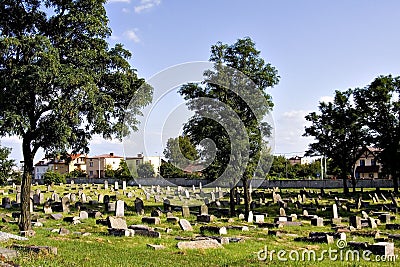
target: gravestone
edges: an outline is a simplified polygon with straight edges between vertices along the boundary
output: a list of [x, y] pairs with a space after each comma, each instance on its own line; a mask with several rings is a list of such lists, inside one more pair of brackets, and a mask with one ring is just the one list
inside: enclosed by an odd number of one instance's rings
[[118, 190], [117, 191], [119, 190], [119, 186], [117, 181], [115, 181], [114, 186], [114, 190]]
[[337, 204], [333, 204], [332, 206], [333, 218], [335, 219], [339, 218], [338, 215], [338, 213]]
[[182, 206], [182, 217], [183, 217], [185, 218], [190, 216], [190, 211], [188, 206]]
[[87, 202], [87, 198], [85, 193], [83, 193], [80, 195], [80, 199], [82, 203], [86, 203]]
[[253, 212], [251, 211], [249, 211], [248, 216], [247, 222], [250, 223], [254, 222], [253, 221]]
[[284, 208], [280, 208], [280, 216], [286, 216], [286, 213]]
[[188, 199], [190, 199], [190, 194], [188, 190], [186, 188], [185, 193], [185, 197]]
[[255, 223], [264, 223], [264, 215], [256, 215], [254, 216], [255, 218]]
[[70, 201], [72, 202], [76, 202], [76, 194], [72, 193], [70, 196]]
[[43, 210], [45, 214], [51, 214], [52, 212], [51, 204], [48, 202], [47, 201], [44, 205]]
[[125, 219], [121, 217], [117, 217], [109, 216], [107, 219], [108, 227], [114, 229], [126, 229], [128, 228]]
[[40, 200], [39, 194], [34, 194], [33, 197], [33, 201], [34, 205], [39, 205], [40, 203], [41, 205]]
[[59, 202], [60, 200], [59, 195], [57, 193], [53, 193], [51, 197], [51, 199], [55, 202]]
[[322, 228], [323, 224], [323, 218], [318, 217], [316, 218], [312, 218], [311, 221], [311, 225], [320, 227], [321, 226]]
[[142, 200], [143, 199], [141, 199], [137, 197], [135, 200], [135, 204], [134, 202], [135, 207], [135, 211], [139, 214], [144, 214], [144, 204]]
[[350, 216], [349, 218], [350, 226], [351, 226], [357, 229], [361, 229], [362, 228], [362, 224], [361, 217], [357, 216]]
[[98, 197], [98, 201], [99, 203], [103, 203], [104, 201], [104, 196], [101, 194], [99, 194]]
[[123, 181], [122, 186], [122, 190], [126, 190], [127, 188], [127, 186], [126, 181]]
[[204, 204], [200, 206], [200, 215], [207, 215], [208, 213], [208, 206]]
[[68, 196], [64, 196], [61, 201], [62, 207], [62, 212], [69, 212], [70, 210], [70, 200]]
[[117, 202], [116, 200], [115, 216], [120, 217], [124, 217], [124, 206], [125, 204], [123, 200], [118, 200]]
[[80, 211], [79, 216], [80, 220], [88, 219], [89, 217], [89, 215], [87, 211]]
[[106, 206], [107, 204], [108, 203], [110, 202], [110, 196], [109, 195], [105, 195], [103, 198], [103, 202]]
[[180, 219], [179, 221], [179, 225], [182, 230], [185, 231], [193, 231], [193, 229], [190, 223], [185, 219]]
[[21, 194], [19, 191], [16, 195], [16, 203], [19, 204], [21, 203]]
[[104, 189], [108, 189], [108, 182], [106, 179], [104, 182]]

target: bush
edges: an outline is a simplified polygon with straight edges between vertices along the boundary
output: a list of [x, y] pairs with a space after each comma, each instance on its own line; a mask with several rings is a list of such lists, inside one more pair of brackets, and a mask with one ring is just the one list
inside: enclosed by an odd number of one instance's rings
[[44, 183], [48, 185], [52, 184], [65, 183], [66, 183], [66, 179], [65, 175], [60, 174], [60, 173], [49, 170], [43, 175], [44, 181]]

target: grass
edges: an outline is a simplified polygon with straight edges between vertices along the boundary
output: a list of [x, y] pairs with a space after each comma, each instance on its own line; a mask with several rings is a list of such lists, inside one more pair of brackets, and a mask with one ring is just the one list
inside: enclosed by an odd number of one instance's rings
[[[157, 239], [140, 236], [128, 237], [116, 237], [107, 235], [107, 226], [96, 225], [95, 219], [84, 220], [81, 224], [73, 225], [66, 222], [46, 219], [43, 227], [34, 228], [36, 235], [27, 241], [20, 241], [10, 240], [1, 244], [2, 247], [10, 247], [13, 243], [28, 245], [53, 246], [58, 248], [58, 255], [50, 255], [22, 253], [13, 262], [25, 266], [94, 266], [98, 267], [125, 266], [220, 266], [346, 266], [376, 266], [376, 262], [362, 261], [332, 261], [327, 257], [321, 261], [293, 261], [289, 260], [285, 262], [278, 260], [277, 255], [271, 260], [260, 261], [257, 256], [258, 252], [266, 247], [269, 251], [273, 250], [277, 251], [282, 249], [287, 251], [294, 250], [301, 254], [305, 250], [315, 250], [318, 256], [323, 250], [336, 249], [336, 245], [320, 244], [294, 241], [294, 235], [305, 236], [312, 231], [319, 231], [332, 232], [330, 225], [322, 227], [312, 227], [309, 221], [304, 220], [302, 226], [285, 227], [280, 230], [287, 235], [279, 237], [268, 235], [268, 229], [262, 229], [235, 218], [233, 223], [229, 223], [223, 218], [218, 218], [214, 224], [223, 226], [234, 225], [249, 225], [250, 231], [246, 232], [228, 229], [228, 237], [242, 237], [242, 242], [223, 245], [224, 249], [194, 250], [179, 250], [176, 246], [179, 241], [174, 238], [178, 236], [193, 237], [199, 235], [202, 224], [196, 222], [195, 216], [191, 216], [187, 219], [193, 224], [194, 232], [183, 232], [177, 224], [167, 223], [165, 215], [161, 218], [161, 225], [156, 225], [157, 228], [172, 228], [172, 233], [161, 232], [161, 238]], [[134, 198], [128, 198], [120, 194], [117, 199], [123, 199], [128, 205], [125, 215], [128, 224], [141, 224], [141, 217], [134, 212], [134, 200], [136, 196], [145, 198], [142, 190], [135, 187], [128, 187], [129, 191], [134, 191]], [[272, 223], [274, 218], [279, 212], [279, 206], [272, 205], [258, 207], [254, 210], [269, 214], [265, 222]], [[324, 190], [331, 191], [331, 197], [327, 196], [320, 201], [320, 205], [332, 205], [334, 196], [343, 197], [340, 190]], [[0, 223], [1, 231], [18, 234], [18, 224], [10, 224]], [[154, 203], [153, 197], [150, 201], [145, 201], [146, 215], [150, 216], [151, 211], [157, 207], [162, 207], [162, 203]], [[347, 240], [374, 242], [373, 238], [355, 235], [347, 235]], [[50, 229], [55, 229], [64, 227], [70, 230], [70, 234], [62, 237], [57, 233], [52, 233]], [[282, 190], [282, 198], [298, 196], [299, 190]], [[75, 192], [79, 189], [73, 190], [64, 186], [54, 187], [61, 197], [64, 193]], [[316, 210], [308, 213], [331, 218], [331, 211]], [[162, 250], [151, 250], [146, 244], [163, 244], [166, 248]], [[288, 216], [292, 213], [302, 214], [302, 210], [296, 210], [293, 204], [289, 204]], [[338, 214], [343, 217], [353, 214], [360, 214], [360, 211], [345, 212], [342, 208]], [[71, 204], [71, 212], [63, 216], [76, 216], [79, 212]], [[397, 266], [399, 262], [383, 262], [379, 266]], [[400, 255], [400, 241], [395, 241], [395, 254]], [[111, 194], [108, 191], [94, 187], [93, 191], [104, 194]], [[363, 200], [369, 199], [368, 194], [375, 189], [364, 190]], [[379, 228], [380, 232], [400, 233], [400, 231], [387, 231], [382, 224]], [[45, 186], [32, 186], [33, 190], [40, 189], [45, 192]], [[95, 205], [88, 208], [103, 210], [102, 205]], [[84, 194], [91, 195], [93, 199], [98, 199], [86, 188]], [[6, 210], [1, 208], [0, 213], [9, 214], [14, 210]], [[40, 209], [35, 210], [41, 217], [45, 216]], [[8, 194], [11, 200], [15, 199], [15, 194]], [[86, 232], [92, 234], [86, 237], [81, 234]], [[174, 216], [181, 216], [180, 212], [174, 212]], [[306, 204], [311, 204], [311, 199], [307, 198]], [[45, 198], [50, 197], [52, 193], [46, 193]], [[11, 187], [4, 187], [6, 193]], [[267, 194], [269, 201], [273, 198]], [[399, 218], [394, 223], [400, 223]]]

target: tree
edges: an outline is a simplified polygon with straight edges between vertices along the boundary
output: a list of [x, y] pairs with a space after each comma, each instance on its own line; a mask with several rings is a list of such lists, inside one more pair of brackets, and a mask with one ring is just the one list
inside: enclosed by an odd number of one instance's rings
[[387, 76], [378, 76], [370, 85], [360, 89], [355, 90], [354, 97], [358, 108], [362, 110], [364, 114], [364, 123], [370, 132], [373, 144], [383, 150], [378, 156], [379, 159], [383, 165], [383, 172], [392, 175], [394, 191], [398, 194], [398, 180], [400, 168], [399, 166], [400, 158], [400, 103], [399, 99], [400, 89], [400, 77], [393, 77], [389, 75]]
[[63, 175], [59, 173], [52, 170], [48, 170], [43, 174], [44, 183], [48, 185], [59, 183], [66, 183], [66, 179], [65, 175]]
[[132, 175], [125, 160], [121, 160], [118, 168], [115, 172], [115, 176], [117, 179], [126, 180], [130, 180], [132, 177]]
[[67, 178], [78, 178], [82, 177], [85, 178], [87, 177], [87, 173], [83, 170], [79, 169], [74, 169], [73, 171], [67, 174]]
[[16, 167], [15, 160], [11, 159], [9, 159], [9, 156], [11, 152], [11, 148], [3, 147], [2, 148], [0, 144], [0, 184], [3, 185], [6, 183], [9, 178], [13, 178], [15, 176], [14, 173], [13, 167]]
[[[263, 136], [270, 135], [270, 125], [261, 121], [264, 116], [272, 109], [273, 105], [271, 98], [266, 92], [267, 88], [276, 85], [279, 80], [276, 69], [262, 59], [252, 40], [247, 38], [237, 40], [232, 46], [219, 42], [211, 47], [211, 54], [210, 61], [214, 63], [214, 69], [204, 72], [204, 80], [202, 84], [189, 83], [181, 87], [180, 93], [188, 102], [189, 109], [194, 110], [195, 114], [184, 127], [184, 132], [196, 146], [202, 146], [201, 156], [210, 164], [203, 172], [208, 178], [214, 179], [225, 174], [228, 179], [232, 179], [231, 183], [231, 199], [232, 197], [236, 178], [228, 178], [237, 176], [242, 181], [245, 194], [245, 216], [247, 217], [250, 210], [249, 180], [254, 176], [260, 158], [263, 145]], [[231, 200], [231, 214], [235, 213], [234, 201]], [[258, 108], [252, 109], [250, 102]], [[214, 142], [203, 141], [209, 139]]]
[[367, 131], [363, 125], [361, 119], [362, 115], [361, 111], [352, 105], [350, 98], [352, 94], [352, 89], [344, 92], [336, 91], [333, 103], [320, 102], [319, 109], [319, 114], [312, 112], [306, 116], [306, 120], [312, 122], [311, 126], [305, 128], [305, 132], [304, 136], [313, 136], [317, 142], [309, 144], [309, 149], [305, 154], [311, 156], [324, 155], [332, 159], [331, 166], [338, 171], [337, 176], [343, 180], [343, 187], [346, 194], [349, 192], [347, 182], [349, 174], [352, 179], [353, 190], [354, 192], [356, 183], [354, 175], [354, 166], [359, 156], [360, 148], [366, 145], [368, 141], [368, 135]]
[[107, 163], [106, 168], [104, 173], [105, 177], [110, 178], [114, 178], [115, 174], [115, 170], [112, 169], [112, 165], [108, 164]]
[[[0, 136], [16, 135], [22, 138], [22, 148], [24, 160], [24, 171], [22, 181], [20, 230], [27, 230], [31, 228], [29, 208], [31, 177], [34, 157], [39, 148], [43, 148], [47, 155], [59, 151], [63, 154], [67, 151], [87, 153], [89, 140], [93, 134], [99, 134], [106, 138], [116, 137], [121, 138], [131, 130], [135, 130], [136, 116], [140, 112], [139, 108], [150, 102], [152, 88], [145, 84], [143, 79], [138, 78], [135, 70], [131, 68], [127, 60], [132, 55], [120, 43], [110, 48], [106, 40], [111, 34], [104, 5], [107, 0], [17, 0], [3, 0], [0, 8]], [[130, 100], [136, 95], [136, 106], [127, 109]], [[143, 95], [137, 96], [138, 88], [143, 85]]]
[[164, 178], [174, 178], [181, 177], [179, 178], [185, 177], [184, 171], [182, 169], [175, 166], [171, 163], [163, 160], [161, 163], [160, 170], [160, 175]]
[[155, 174], [154, 167], [154, 165], [149, 162], [145, 162], [145, 163], [138, 165], [137, 169], [137, 173], [140, 179], [141, 178], [153, 178]]
[[181, 169], [183, 169], [189, 165], [195, 160], [199, 159], [198, 153], [195, 147], [191, 142], [188, 136], [179, 136], [176, 138], [169, 138], [167, 142], [166, 147], [164, 151], [164, 156], [168, 159], [170, 163]]

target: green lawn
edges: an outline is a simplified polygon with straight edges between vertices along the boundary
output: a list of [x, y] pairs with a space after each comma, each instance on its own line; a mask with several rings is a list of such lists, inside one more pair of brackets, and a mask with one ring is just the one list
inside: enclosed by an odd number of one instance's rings
[[[200, 234], [199, 228], [204, 224], [196, 224], [195, 215], [188, 218], [194, 228], [193, 232], [182, 232], [178, 225], [167, 223], [165, 215], [161, 218], [161, 225], [157, 225], [161, 232], [161, 239], [148, 238], [140, 236], [128, 237], [116, 237], [107, 235], [107, 226], [96, 225], [95, 219], [84, 220], [81, 224], [73, 225], [66, 222], [46, 219], [43, 227], [34, 228], [36, 235], [27, 241], [20, 241], [10, 240], [0, 245], [4, 247], [8, 247], [15, 243], [27, 245], [34, 245], [53, 246], [58, 248], [58, 255], [38, 255], [22, 253], [14, 262], [23, 266], [162, 266], [304, 266], [346, 266], [376, 266], [377, 262], [359, 261], [332, 261], [326, 256], [323, 261], [279, 261], [275, 252], [273, 260], [259, 260], [257, 254], [267, 246], [268, 251], [274, 250], [278, 251], [283, 249], [288, 253], [295, 249], [299, 254], [306, 249], [315, 251], [318, 257], [323, 250], [336, 249], [336, 245], [299, 242], [294, 241], [294, 235], [305, 236], [312, 231], [332, 231], [330, 225], [322, 227], [311, 227], [310, 221], [304, 221], [302, 226], [285, 227], [280, 230], [287, 235], [279, 237], [268, 235], [268, 229], [259, 228], [252, 224], [248, 224], [236, 218], [233, 223], [228, 223], [226, 218], [218, 218], [213, 224], [222, 226], [235, 225], [249, 225], [250, 231], [246, 232], [235, 230], [228, 230], [228, 237], [238, 237], [243, 238], [241, 242], [223, 245], [223, 249], [195, 250], [179, 250], [176, 246], [179, 241], [174, 238], [180, 236], [194, 237]], [[129, 207], [125, 214], [128, 225], [133, 224], [141, 224], [141, 218], [133, 210], [133, 204], [134, 198], [126, 198], [121, 195], [117, 198], [125, 200]], [[279, 213], [279, 207], [275, 205], [257, 207], [255, 210], [268, 213], [267, 222], [273, 222], [273, 218]], [[18, 234], [18, 228], [16, 224], [1, 223], [1, 231]], [[364, 237], [356, 235], [347, 235], [347, 240], [375, 242], [372, 237]], [[146, 215], [150, 216], [151, 210], [158, 206], [162, 207], [162, 203], [156, 203], [152, 200], [145, 203], [146, 209]], [[66, 227], [71, 233], [65, 236], [61, 236], [57, 233], [52, 233], [50, 229]], [[69, 191], [64, 185], [63, 187], [54, 187], [61, 197], [65, 193], [78, 191], [77, 190]], [[166, 248], [162, 250], [153, 250], [147, 247], [147, 244], [163, 244]], [[297, 194], [299, 190], [282, 190], [282, 198]], [[310, 213], [329, 218], [331, 212], [318, 210]], [[128, 187], [128, 191], [134, 189], [136, 196], [144, 197], [138, 188]], [[400, 255], [400, 241], [395, 241], [395, 253]], [[287, 215], [294, 213], [301, 214], [301, 210], [296, 210], [290, 205], [292, 209], [287, 211]], [[398, 266], [399, 258], [397, 263], [379, 263], [380, 266]], [[71, 206], [71, 215], [64, 214], [64, 216], [78, 215], [78, 211]], [[400, 231], [386, 231], [383, 224], [378, 228], [383, 232], [400, 233]], [[10, 214], [13, 210], [0, 209], [1, 214]], [[331, 200], [322, 200], [320, 204], [333, 204]], [[341, 210], [338, 215], [345, 217], [350, 214]], [[166, 228], [171, 228], [172, 232], [168, 233], [161, 231]], [[11, 200], [15, 200], [15, 194], [8, 194]], [[35, 210], [41, 217], [46, 216], [39, 210]], [[33, 187], [33, 189], [39, 188], [44, 192], [45, 186]], [[110, 194], [110, 193], [100, 189], [99, 193]], [[362, 199], [367, 199], [368, 191], [364, 190], [365, 197]], [[85, 232], [92, 233], [88, 236], [81, 236]], [[331, 190], [339, 195], [336, 196], [342, 197], [337, 190]], [[180, 216], [180, 212], [175, 212], [175, 216]], [[97, 205], [89, 208], [102, 208]], [[49, 197], [51, 193], [46, 193], [46, 198]], [[10, 187], [5, 187], [6, 193]], [[86, 188], [85, 193], [90, 194]], [[400, 223], [399, 218], [395, 222]], [[108, 215], [103, 213], [104, 218]], [[296, 252], [292, 252], [293, 257]]]

